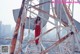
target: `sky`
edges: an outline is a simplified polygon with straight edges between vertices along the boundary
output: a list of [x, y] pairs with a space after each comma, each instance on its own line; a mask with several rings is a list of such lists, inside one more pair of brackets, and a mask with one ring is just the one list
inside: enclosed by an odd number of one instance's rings
[[2, 24], [7, 25], [5, 24], [9, 25], [13, 26], [11, 27], [15, 26], [15, 22], [13, 17], [13, 13], [12, 10], [15, 9], [20, 8], [22, 0], [0, 0], [0, 21], [2, 21]]
[[[22, 0], [0, 0], [0, 21], [2, 21], [2, 24], [7, 25], [5, 24], [10, 25], [12, 26], [10, 27], [14, 27], [15, 26], [15, 22], [13, 16], [13, 12], [12, 11], [13, 9], [17, 9], [21, 7], [21, 4]], [[74, 7], [74, 19], [75, 19], [80, 22], [80, 4], [75, 4]]]

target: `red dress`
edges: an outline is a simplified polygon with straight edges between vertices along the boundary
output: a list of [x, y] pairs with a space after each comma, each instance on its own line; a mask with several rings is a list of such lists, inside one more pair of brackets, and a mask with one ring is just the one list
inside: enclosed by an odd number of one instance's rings
[[[41, 23], [39, 21], [39, 23], [35, 25], [35, 38], [39, 36], [41, 32]], [[39, 38], [35, 40], [35, 43], [38, 44], [39, 42]]]

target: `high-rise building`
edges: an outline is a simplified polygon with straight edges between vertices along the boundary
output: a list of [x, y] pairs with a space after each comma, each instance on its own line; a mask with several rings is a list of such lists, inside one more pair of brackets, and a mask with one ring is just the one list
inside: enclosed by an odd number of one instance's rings
[[2, 25], [2, 31], [1, 29], [2, 36], [6, 36], [4, 37], [9, 36], [11, 35], [11, 26], [9, 25]]
[[0, 20], [0, 37], [1, 35], [1, 28], [2, 22]]

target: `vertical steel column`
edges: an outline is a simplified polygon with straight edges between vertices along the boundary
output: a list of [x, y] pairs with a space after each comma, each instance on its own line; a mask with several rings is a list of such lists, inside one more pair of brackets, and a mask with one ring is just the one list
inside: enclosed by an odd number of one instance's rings
[[20, 35], [19, 42], [20, 40], [21, 47], [19, 48], [21, 48], [19, 52], [17, 53], [21, 52], [22, 48], [22, 44], [24, 33], [25, 23], [23, 24], [21, 24]]
[[10, 53], [10, 54], [14, 54], [16, 43], [17, 38], [20, 25], [21, 20], [21, 16], [23, 9], [25, 0], [23, 0], [22, 3], [21, 7], [18, 18], [17, 20], [15, 29], [13, 37], [11, 42]]

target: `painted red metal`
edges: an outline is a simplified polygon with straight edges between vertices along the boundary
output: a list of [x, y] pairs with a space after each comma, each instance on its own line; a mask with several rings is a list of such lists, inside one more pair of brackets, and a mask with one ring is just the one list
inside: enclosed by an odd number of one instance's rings
[[25, 0], [23, 0], [22, 3], [21, 7], [18, 18], [17, 20], [15, 29], [13, 37], [11, 42], [10, 53], [10, 54], [14, 54], [16, 44], [18, 33], [20, 25], [22, 12], [23, 10]]
[[14, 33], [13, 38], [11, 42], [10, 53], [10, 54], [14, 54], [15, 46], [16, 46], [16, 42], [18, 34], [18, 32], [20, 24], [21, 18], [18, 18], [17, 22]]

